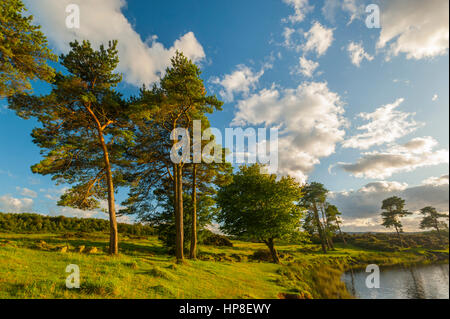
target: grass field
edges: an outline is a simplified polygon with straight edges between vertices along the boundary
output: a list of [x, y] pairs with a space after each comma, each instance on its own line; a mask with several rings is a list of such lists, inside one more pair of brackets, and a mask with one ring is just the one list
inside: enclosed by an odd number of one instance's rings
[[[278, 245], [279, 252], [283, 256], [281, 265], [253, 259], [253, 252], [267, 248], [262, 244], [233, 241], [233, 247], [199, 246], [199, 261], [186, 260], [183, 265], [175, 264], [175, 259], [169, 254], [156, 237], [131, 238], [123, 237], [120, 242], [120, 255], [116, 257], [107, 256], [107, 234], [86, 234], [82, 236], [72, 236], [52, 234], [10, 234], [0, 233], [0, 298], [272, 298], [352, 298], [339, 278], [345, 269], [363, 267], [371, 263], [386, 266], [392, 265], [437, 262], [436, 255], [445, 255], [448, 263], [448, 249], [439, 252], [422, 249], [411, 249], [398, 252], [377, 252], [349, 246], [341, 246], [325, 255], [320, 252], [318, 245]], [[69, 274], [64, 271], [69, 264], [76, 264], [80, 267], [81, 289], [67, 289], [64, 282]], [[94, 246], [98, 252], [89, 253]], [[79, 252], [83, 245], [85, 250]]]

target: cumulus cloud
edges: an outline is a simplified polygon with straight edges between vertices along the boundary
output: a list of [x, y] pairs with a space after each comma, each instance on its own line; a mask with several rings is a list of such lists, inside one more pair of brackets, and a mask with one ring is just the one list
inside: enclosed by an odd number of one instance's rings
[[334, 39], [333, 36], [333, 28], [327, 28], [322, 25], [316, 21], [312, 26], [309, 31], [305, 32], [304, 35], [306, 41], [302, 48], [306, 53], [311, 51], [316, 53], [319, 56], [323, 55], [328, 49], [331, 45]]
[[[382, 201], [387, 198], [393, 196], [398, 196], [406, 200], [406, 209], [412, 212], [417, 212], [422, 208], [426, 206], [432, 206], [441, 212], [448, 212], [449, 199], [448, 184], [448, 174], [447, 176], [447, 183], [435, 184], [424, 183], [420, 185], [411, 187], [404, 183], [400, 183], [391, 181], [382, 181], [370, 183], [355, 191], [348, 191], [334, 192], [330, 194], [329, 200], [339, 208], [343, 215], [343, 228], [347, 231], [374, 231], [387, 230], [379, 224], [381, 224], [380, 214]], [[420, 216], [416, 214], [408, 218], [403, 219], [403, 223], [406, 231], [415, 231], [419, 229], [419, 222]], [[428, 179], [435, 179], [435, 176]]]
[[448, 150], [444, 149], [433, 151], [433, 148], [437, 145], [437, 141], [430, 137], [415, 138], [402, 145], [395, 145], [383, 151], [376, 151], [363, 153], [361, 158], [355, 163], [338, 163], [336, 166], [357, 177], [370, 178], [384, 178], [389, 177], [396, 173], [412, 171], [420, 167], [432, 166], [440, 164], [449, 164], [449, 154]]
[[354, 20], [360, 18], [364, 11], [364, 7], [362, 3], [357, 4], [357, 0], [326, 0], [322, 8], [322, 12], [326, 19], [332, 22], [335, 22], [335, 15], [339, 9], [349, 14], [350, 16], [347, 25], [351, 24]]
[[449, 184], [449, 175], [447, 174], [448, 175], [443, 175], [439, 177], [430, 177], [426, 179], [421, 183], [424, 185], [430, 185], [434, 186], [447, 185]]
[[297, 23], [303, 21], [307, 13], [311, 11], [314, 7], [310, 6], [308, 0], [283, 0], [283, 2], [290, 6], [294, 8], [295, 13], [287, 18], [285, 18], [281, 21], [286, 22]]
[[312, 25], [308, 31], [304, 32], [300, 29], [297, 30], [289, 27], [285, 27], [282, 35], [284, 39], [283, 43], [281, 45], [289, 49], [295, 50], [297, 52], [303, 51], [304, 55], [311, 52], [316, 54], [319, 57], [324, 54], [332, 44], [334, 40], [334, 36], [333, 35], [334, 29], [326, 27], [319, 23], [320, 22], [315, 21]]
[[378, 108], [372, 113], [360, 113], [358, 117], [368, 122], [368, 123], [358, 127], [357, 130], [363, 132], [350, 137], [341, 144], [345, 148], [350, 148], [367, 149], [375, 145], [379, 145], [392, 142], [397, 139], [413, 132], [423, 124], [419, 123], [410, 118], [416, 114], [396, 110], [403, 102], [404, 98], [399, 98], [393, 103], [382, 106]]
[[431, 0], [427, 1], [417, 0], [391, 0], [382, 2], [381, 10], [382, 14], [381, 18], [382, 28], [377, 44], [377, 48], [386, 48], [388, 55], [388, 59], [392, 56], [396, 56], [402, 53], [409, 59], [417, 59], [428, 58], [446, 54], [449, 46], [449, 0]]
[[407, 188], [409, 184], [394, 181], [390, 182], [391, 181], [380, 181], [376, 182], [372, 182], [367, 184], [360, 189], [359, 192], [364, 193], [384, 192], [388, 192], [401, 191]]
[[284, 46], [289, 48], [293, 46], [292, 40], [292, 36], [296, 31], [295, 29], [287, 27], [285, 27], [283, 32], [284, 42], [283, 44]]
[[315, 70], [319, 67], [319, 63], [311, 60], [309, 60], [304, 57], [300, 57], [298, 66], [294, 71], [294, 72], [303, 74], [304, 76], [308, 77], [312, 77], [314, 74]]
[[336, 144], [343, 140], [345, 133], [344, 128], [347, 124], [343, 115], [344, 111], [343, 104], [339, 95], [329, 90], [327, 82], [306, 82], [293, 89], [283, 89], [275, 87], [261, 90], [238, 103], [236, 112], [232, 125], [262, 125], [280, 128], [278, 143], [279, 155], [279, 175], [288, 174], [297, 178], [301, 181], [305, 181], [308, 173], [312, 171], [315, 165], [320, 163], [320, 158], [329, 156], [334, 153]]
[[0, 211], [6, 213], [15, 213], [32, 212], [33, 203], [33, 199], [24, 197], [25, 198], [17, 198], [7, 194], [7, 195], [0, 196]]
[[[236, 70], [230, 74], [225, 75], [221, 79], [216, 77], [212, 79], [212, 83], [219, 85], [223, 88], [220, 92], [220, 94], [224, 100], [231, 103], [234, 99], [235, 94], [241, 93], [248, 97], [251, 89], [255, 89], [258, 82], [260, 78], [265, 72], [265, 68], [262, 68], [259, 72], [255, 72], [247, 66], [243, 65], [238, 65]], [[272, 67], [268, 65], [264, 67]]]
[[369, 61], [373, 61], [374, 57], [367, 53], [364, 49], [361, 43], [350, 42], [347, 48], [348, 53], [349, 51], [351, 62], [358, 67], [360, 66], [361, 62], [365, 59]]
[[65, 24], [66, 15], [65, 10], [67, 5], [74, 1], [68, 0], [25, 0], [26, 6], [33, 15], [52, 45], [60, 52], [67, 52], [69, 42], [75, 39], [82, 40], [90, 40], [93, 45], [97, 46], [106, 41], [115, 39], [119, 40], [118, 46], [120, 59], [118, 71], [124, 74], [124, 80], [131, 84], [139, 86], [159, 81], [159, 75], [164, 74], [166, 68], [170, 63], [170, 59], [178, 49], [195, 62], [201, 61], [205, 56], [203, 48], [192, 32], [188, 32], [175, 41], [170, 48], [165, 48], [163, 44], [157, 41], [157, 35], [143, 41], [139, 35], [121, 11], [126, 5], [126, 0], [77, 0], [80, 10], [80, 28], [67, 28]]
[[25, 187], [24, 188], [18, 187], [16, 187], [16, 189], [20, 194], [21, 195], [27, 197], [35, 198], [37, 197], [37, 193], [34, 191]]
[[[60, 216], [84, 218], [93, 218], [108, 219], [108, 215], [106, 212], [108, 208], [107, 201], [104, 200], [100, 201], [100, 208], [93, 210], [83, 210], [75, 208], [58, 206], [57, 203], [61, 196], [68, 188], [64, 187], [58, 188], [39, 189], [43, 200], [36, 201], [29, 197], [37, 197], [37, 193], [27, 188], [16, 187], [16, 189], [21, 195], [26, 197], [18, 198], [7, 194], [0, 196], [0, 212], [7, 213], [35, 213], [50, 216]], [[131, 223], [135, 222], [133, 218], [129, 216], [118, 216], [117, 221], [123, 223]], [[116, 203], [116, 210], [118, 211], [124, 207]]]

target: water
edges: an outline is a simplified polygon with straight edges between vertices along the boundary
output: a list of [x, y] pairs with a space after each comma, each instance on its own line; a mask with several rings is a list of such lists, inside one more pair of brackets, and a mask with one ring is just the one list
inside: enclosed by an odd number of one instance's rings
[[371, 289], [366, 287], [366, 277], [371, 274], [364, 271], [357, 271], [349, 272], [343, 274], [342, 279], [345, 283], [349, 292], [358, 298], [363, 299], [449, 299], [449, 264], [443, 265], [434, 265], [420, 266], [409, 268], [394, 268], [384, 269], [380, 268], [380, 288], [373, 288]]

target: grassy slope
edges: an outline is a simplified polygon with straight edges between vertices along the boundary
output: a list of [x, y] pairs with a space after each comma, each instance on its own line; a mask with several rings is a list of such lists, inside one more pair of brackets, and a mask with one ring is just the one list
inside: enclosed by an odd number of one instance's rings
[[[120, 257], [110, 257], [105, 254], [107, 242], [105, 235], [92, 235], [83, 239], [71, 238], [67, 239], [57, 235], [31, 234], [0, 234], [0, 298], [278, 298], [280, 293], [294, 294], [306, 298], [346, 298], [350, 297], [339, 279], [343, 270], [351, 267], [362, 267], [370, 263], [385, 265], [424, 263], [431, 261], [428, 254], [422, 249], [391, 253], [367, 251], [352, 247], [341, 247], [326, 255], [320, 253], [317, 246], [280, 245], [278, 250], [286, 256], [282, 266], [266, 262], [249, 261], [248, 257], [257, 249], [265, 249], [264, 245], [254, 243], [234, 242], [234, 247], [219, 247], [201, 246], [200, 250], [206, 260], [188, 261], [183, 265], [176, 265], [156, 238], [138, 239], [122, 238], [120, 244]], [[65, 289], [65, 269], [68, 264], [76, 264], [80, 267], [81, 277], [81, 289]], [[76, 248], [82, 245], [86, 246], [86, 251], [92, 246], [98, 247], [99, 253], [93, 254], [75, 252]], [[68, 252], [60, 252], [58, 247], [69, 246]], [[47, 243], [40, 244], [41, 239]]]

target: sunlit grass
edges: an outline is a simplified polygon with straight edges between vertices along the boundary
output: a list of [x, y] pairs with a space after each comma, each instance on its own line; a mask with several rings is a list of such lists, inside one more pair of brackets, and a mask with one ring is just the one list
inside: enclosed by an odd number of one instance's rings
[[[397, 252], [384, 252], [366, 251], [350, 246], [341, 246], [325, 255], [321, 253], [317, 245], [279, 245], [279, 252], [291, 257], [280, 265], [252, 260], [251, 256], [255, 251], [266, 248], [263, 244], [234, 241], [234, 247], [201, 246], [199, 255], [221, 257], [209, 260], [188, 260], [182, 265], [176, 264], [174, 259], [154, 236], [143, 239], [122, 238], [120, 245], [120, 255], [115, 257], [107, 255], [107, 234], [92, 234], [85, 238], [67, 238], [52, 234], [0, 234], [0, 298], [278, 298], [282, 294], [292, 294], [304, 298], [350, 298], [339, 278], [342, 271], [351, 267], [362, 267], [370, 263], [385, 265], [423, 263], [427, 262], [427, 253], [419, 249]], [[80, 289], [67, 289], [64, 282], [69, 274], [64, 271], [69, 263], [80, 266], [81, 284]], [[87, 253], [93, 246], [99, 251], [94, 254]], [[82, 253], [77, 252], [80, 246], [86, 246]], [[68, 247], [67, 252], [61, 252], [61, 247]]]

